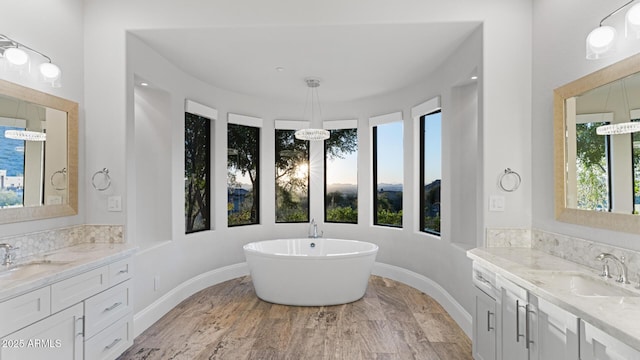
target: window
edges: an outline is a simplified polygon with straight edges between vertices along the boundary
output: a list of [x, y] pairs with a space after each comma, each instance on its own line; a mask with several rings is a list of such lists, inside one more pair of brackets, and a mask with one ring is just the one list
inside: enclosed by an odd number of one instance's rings
[[395, 227], [402, 227], [403, 203], [403, 125], [401, 121], [397, 121], [373, 126], [373, 173], [375, 194], [374, 195], [374, 225], [381, 225]]
[[259, 170], [260, 128], [238, 124], [228, 123], [228, 152], [227, 169], [228, 175], [227, 186], [228, 192], [227, 196], [228, 200], [227, 210], [228, 214], [228, 225], [233, 226], [253, 224], [259, 224]]
[[436, 235], [440, 235], [441, 178], [441, 161], [442, 157], [441, 134], [441, 112], [438, 110], [420, 117], [420, 192], [420, 230], [429, 233]]
[[198, 115], [186, 112], [185, 117], [185, 215], [186, 234], [200, 231], [209, 230], [211, 217], [210, 210], [211, 199], [210, 184], [210, 158], [211, 136], [211, 119]]
[[298, 140], [294, 137], [295, 130], [287, 130], [275, 129], [275, 169], [276, 223], [309, 222], [309, 142]]
[[329, 139], [324, 142], [325, 158], [325, 222], [346, 223], [358, 223], [357, 188], [357, 128], [347, 129], [331, 130], [331, 135]]
[[0, 208], [9, 207], [22, 207], [24, 203], [24, 186], [25, 158], [25, 141], [7, 138], [4, 135], [6, 130], [25, 130], [25, 128], [20, 127], [0, 126]]
[[[640, 132], [633, 132], [631, 137], [632, 141], [632, 154], [633, 170], [632, 174], [633, 178], [633, 214], [640, 214]], [[640, 119], [632, 119], [632, 121], [640, 121]]]

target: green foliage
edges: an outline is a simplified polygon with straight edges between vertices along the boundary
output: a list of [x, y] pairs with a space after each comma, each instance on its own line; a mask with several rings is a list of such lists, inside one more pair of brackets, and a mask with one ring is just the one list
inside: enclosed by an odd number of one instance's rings
[[14, 192], [10, 191], [6, 191], [2, 190], [4, 191], [0, 191], [0, 208], [10, 206], [20, 205], [22, 203], [22, 199]]
[[358, 219], [358, 213], [357, 209], [354, 209], [350, 207], [336, 207], [329, 209], [327, 209], [326, 214], [326, 221], [330, 222], [349, 223], [357, 223]]
[[385, 209], [378, 208], [377, 215], [377, 225], [386, 225], [400, 227], [402, 226], [402, 221], [403, 211], [401, 210], [396, 212]]
[[576, 124], [576, 131], [577, 193], [577, 208], [582, 209], [608, 211], [609, 207], [609, 202], [608, 171], [606, 152], [607, 152], [607, 136], [596, 135], [596, 127], [606, 124], [601, 122], [592, 122], [594, 123]]
[[424, 230], [430, 232], [434, 232], [438, 234], [440, 234], [441, 230], [440, 224], [441, 220], [440, 218], [440, 214], [438, 213], [435, 217], [431, 217], [427, 216], [424, 217], [424, 223], [425, 227]]

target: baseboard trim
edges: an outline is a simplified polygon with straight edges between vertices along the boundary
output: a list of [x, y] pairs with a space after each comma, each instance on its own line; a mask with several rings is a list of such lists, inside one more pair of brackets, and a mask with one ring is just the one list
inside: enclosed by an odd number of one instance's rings
[[[139, 312], [134, 315], [134, 332], [135, 338], [181, 302], [197, 292], [211, 286], [239, 277], [249, 275], [248, 265], [244, 263], [238, 263], [201, 274], [184, 282], [161, 297]], [[372, 274], [401, 282], [417, 289], [434, 298], [451, 316], [469, 337], [471, 337], [472, 327], [472, 317], [447, 291], [434, 281], [424, 276], [406, 269], [382, 263], [375, 262]]]
[[134, 336], [136, 337], [143, 332], [181, 302], [197, 292], [211, 286], [242, 276], [249, 275], [248, 265], [244, 262], [217, 269], [201, 274], [182, 283], [161, 297], [139, 312], [134, 315]]
[[447, 291], [434, 281], [422, 275], [409, 270], [391, 265], [375, 262], [372, 274], [388, 278], [408, 285], [421, 291], [435, 299], [449, 314], [471, 339], [472, 333], [472, 317]]

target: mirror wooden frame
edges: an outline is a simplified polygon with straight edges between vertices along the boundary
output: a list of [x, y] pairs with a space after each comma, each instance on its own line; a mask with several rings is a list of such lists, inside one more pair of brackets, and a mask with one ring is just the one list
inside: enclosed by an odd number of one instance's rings
[[558, 221], [599, 228], [636, 234], [640, 234], [640, 215], [627, 214], [567, 208], [566, 203], [566, 170], [565, 113], [565, 103], [566, 99], [579, 95], [598, 87], [640, 72], [640, 53], [632, 56], [569, 83], [554, 90], [554, 142], [555, 216]]
[[66, 204], [54, 205], [49, 205], [15, 208], [8, 208], [0, 209], [0, 224], [12, 223], [26, 221], [58, 217], [76, 215], [78, 212], [78, 104], [75, 102], [0, 79], [0, 94], [5, 95], [50, 108], [59, 110], [67, 113], [67, 160], [68, 200]]

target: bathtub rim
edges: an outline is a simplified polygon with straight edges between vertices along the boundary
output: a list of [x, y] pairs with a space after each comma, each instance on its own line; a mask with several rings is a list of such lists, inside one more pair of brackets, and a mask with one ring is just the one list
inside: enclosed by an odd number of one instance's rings
[[[315, 239], [311, 238], [283, 238], [257, 241], [248, 243], [242, 246], [245, 255], [252, 255], [273, 258], [282, 259], [286, 258], [300, 260], [307, 259], [327, 260], [336, 259], [334, 260], [349, 258], [377, 255], [379, 248], [377, 244], [365, 241], [348, 239], [324, 238], [319, 238]], [[354, 252], [348, 252], [333, 254], [318, 255], [298, 254], [282, 253], [264, 252], [250, 247], [250, 245], [267, 242], [285, 241], [289, 241], [292, 240], [307, 240], [311, 242], [327, 240], [334, 241], [356, 243], [366, 244], [371, 246], [371, 249]]]

